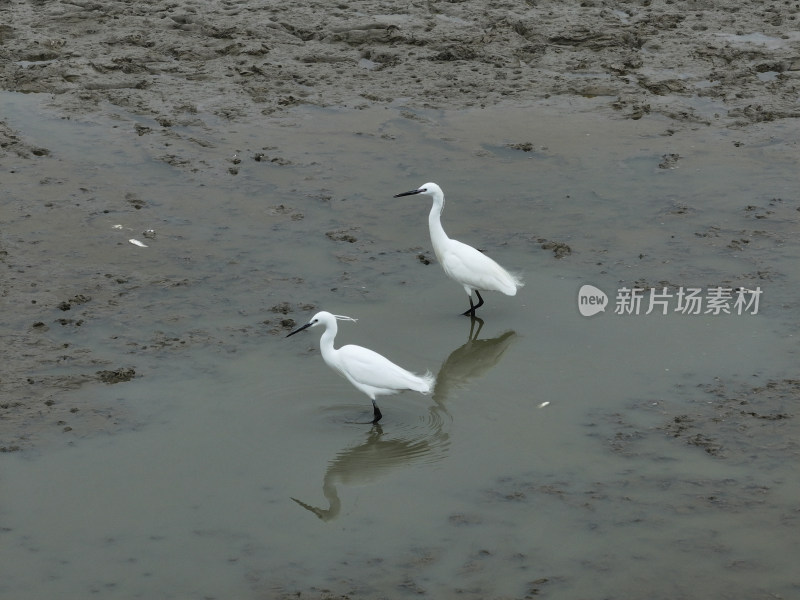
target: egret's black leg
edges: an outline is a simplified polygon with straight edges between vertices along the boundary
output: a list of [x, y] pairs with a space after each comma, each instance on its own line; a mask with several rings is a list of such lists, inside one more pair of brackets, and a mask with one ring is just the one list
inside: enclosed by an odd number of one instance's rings
[[475, 310], [483, 305], [484, 301], [478, 290], [475, 290], [478, 300], [478, 304], [473, 304], [471, 293], [469, 297], [470, 304], [470, 308], [461, 315], [475, 317]]
[[373, 399], [372, 404], [373, 402], [374, 414], [374, 418], [372, 422], [374, 424], [378, 423], [382, 417], [382, 414], [375, 401]]
[[475, 290], [475, 292], [479, 301], [477, 305], [474, 306], [474, 310], [480, 307], [484, 304], [484, 300], [481, 295], [479, 291], [480, 290]]
[[462, 313], [461, 314], [465, 316], [469, 316], [474, 317], [475, 315], [475, 308], [476, 308], [473, 303], [471, 295], [469, 297], [470, 307], [471, 308]]

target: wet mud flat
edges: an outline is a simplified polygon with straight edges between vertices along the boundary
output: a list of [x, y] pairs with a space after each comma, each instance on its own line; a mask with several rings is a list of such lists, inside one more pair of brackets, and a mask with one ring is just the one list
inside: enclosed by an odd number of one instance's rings
[[[167, 511], [173, 525], [160, 533], [145, 509], [115, 529], [102, 515], [86, 520], [87, 557], [102, 547], [143, 566], [134, 572], [109, 563], [106, 577], [89, 577], [81, 560], [25, 519], [16, 495], [6, 503], [7, 565], [25, 566], [31, 576], [2, 577], [7, 593], [40, 598], [41, 572], [56, 573], [66, 589], [125, 594], [153, 591], [147, 579], [169, 580], [148, 557], [158, 539], [174, 550], [199, 539], [225, 551], [200, 556], [221, 584], [200, 578], [199, 591], [250, 595], [332, 597], [526, 597], [597, 592], [597, 578], [613, 575], [602, 591], [609, 597], [791, 597], [799, 585], [787, 557], [795, 556], [797, 425], [796, 335], [798, 232], [797, 147], [798, 7], [790, 3], [529, 3], [513, 6], [468, 2], [397, 6], [372, 3], [281, 5], [270, 3], [17, 3], [1, 5], [0, 181], [4, 191], [0, 252], [4, 329], [0, 442], [21, 489], [46, 494], [27, 472], [56, 477], [77, 513], [99, 497], [123, 507], [127, 500], [79, 479], [116, 481], [117, 470], [94, 462], [104, 451], [136, 474], [137, 435], [171, 457], [171, 444], [192, 449], [183, 460], [209, 480], [209, 489], [169, 499], [191, 511]], [[358, 412], [357, 400], [331, 382], [311, 339], [288, 351], [278, 342], [297, 322], [333, 304], [363, 320], [352, 339], [434, 367], [445, 382], [460, 358], [479, 376], [434, 398], [431, 412], [405, 397], [393, 408], [394, 430], [351, 433], [336, 411]], [[658, 341], [675, 335], [674, 321], [623, 341], [614, 327], [602, 328], [606, 348], [621, 355], [618, 365], [587, 350], [586, 324], [574, 309], [557, 311], [586, 280], [602, 287], [762, 286], [764, 313], [735, 339], [713, 320], [660, 354]], [[463, 343], [468, 322], [447, 320], [464, 299], [436, 266], [424, 226], [427, 207], [389, 203], [388, 197], [434, 178], [449, 196], [444, 228], [525, 273], [528, 285], [514, 301], [488, 299], [484, 339], [516, 341], [501, 354]], [[242, 510], [225, 494], [222, 471], [266, 483], [241, 493], [265, 502], [220, 525], [217, 516]], [[306, 450], [280, 467], [241, 472], [239, 455], [286, 455], [289, 434], [305, 441]], [[270, 393], [268, 362], [308, 383]], [[240, 423], [218, 401], [249, 394], [279, 411], [261, 412], [239, 397]], [[414, 524], [402, 518], [406, 489], [429, 502]], [[29, 551], [75, 563], [57, 569], [23, 557]], [[60, 532], [59, 510], [41, 502], [43, 521]], [[440, 332], [412, 357], [416, 329]], [[683, 351], [689, 358], [667, 375], [660, 367]], [[271, 424], [272, 445], [245, 418]], [[565, 412], [527, 412], [546, 399]], [[164, 479], [181, 489], [184, 476], [165, 467]], [[183, 519], [194, 510], [219, 530]], [[127, 477], [146, 489], [156, 484], [145, 474]], [[571, 278], [569, 286], [547, 293], [557, 276]], [[218, 435], [245, 430], [234, 444]], [[143, 522], [150, 539], [131, 536]], [[203, 380], [215, 394], [189, 386]]]
[[[63, 392], [87, 385], [123, 383], [161, 366], [166, 357], [187, 355], [194, 347], [229, 354], [240, 344], [286, 333], [329, 297], [351, 302], [371, 297], [390, 302], [396, 284], [403, 302], [415, 297], [412, 281], [422, 272], [439, 272], [424, 230], [424, 210], [407, 203], [384, 204], [381, 191], [428, 175], [403, 174], [415, 160], [441, 161], [444, 173], [460, 163], [495, 172], [490, 188], [503, 181], [505, 206], [481, 201], [491, 190], [466, 197], [472, 205], [451, 215], [458, 227], [501, 250], [508, 245], [524, 255], [516, 262], [534, 283], [537, 268], [562, 270], [645, 290], [676, 290], [687, 282], [734, 287], [770, 286], [766, 310], [776, 317], [793, 306], [791, 262], [798, 253], [793, 238], [800, 212], [791, 176], [794, 123], [752, 129], [750, 145], [704, 127], [667, 135], [671, 120], [607, 121], [594, 99], [571, 105], [583, 123], [573, 135], [563, 135], [558, 118], [549, 127], [531, 122], [522, 130], [512, 115], [561, 113], [559, 100], [528, 109], [448, 113], [394, 107], [390, 110], [324, 111], [308, 107], [272, 120], [260, 134], [248, 126], [217, 133], [217, 147], [198, 149], [173, 137], [165, 146], [129, 132], [122, 112], [100, 119], [60, 119], [45, 96], [5, 96], [21, 121], [40, 119], [33, 138], [58, 140], [58, 151], [19, 156], [8, 175], [7, 235], [3, 242], [7, 269], [5, 298], [16, 309], [7, 315], [13, 332], [6, 345], [5, 450], [34, 445], [43, 425], [77, 436], [117, 424], [113, 409], [56, 402]], [[372, 154], [375, 172], [364, 184], [348, 172], [347, 147], [360, 161]], [[297, 251], [297, 240], [312, 240], [326, 250], [322, 262]], [[390, 207], [411, 226], [387, 231], [386, 210]], [[593, 152], [606, 152], [617, 172], [609, 178]], [[720, 186], [718, 179], [729, 168], [741, 169], [742, 179]], [[182, 166], [164, 163], [163, 149], [180, 152]], [[182, 129], [186, 138], [209, 133], [207, 125]], [[401, 177], [389, 165], [379, 166], [381, 154], [392, 155]], [[318, 158], [308, 151], [308, 142], [321, 139]], [[234, 304], [218, 304], [235, 292], [240, 295]], [[616, 145], [605, 141], [612, 131], [621, 137]], [[581, 159], [581, 148], [588, 143], [592, 155]], [[643, 195], [642, 176], [654, 187]], [[766, 185], [748, 176], [762, 171]], [[534, 187], [526, 173], [539, 169]], [[793, 336], [797, 326], [788, 322], [784, 332]], [[194, 217], [199, 205], [209, 218]], [[117, 146], [110, 159], [103, 149]], [[69, 144], [80, 149], [70, 157]]]
[[[763, 143], [738, 145], [709, 128], [662, 135], [671, 122], [653, 118], [612, 121], [589, 100], [573, 104], [568, 135], [559, 103], [535, 106], [549, 124], [522, 123], [517, 111], [334, 110], [304, 107], [269, 122], [218, 130], [214, 149], [191, 152], [175, 141], [188, 166], [166, 165], [147, 136], [126, 136], [134, 117], [59, 120], [43, 97], [25, 96], [39, 105], [15, 109], [37, 145], [49, 131], [50, 155], [19, 160], [9, 186], [16, 200], [15, 237], [4, 240], [16, 306], [19, 380], [3, 380], [20, 403], [4, 412], [3, 431], [13, 448], [5, 477], [17, 490], [6, 499], [8, 562], [27, 568], [3, 579], [9, 593], [41, 593], [40, 572], [54, 573], [52, 589], [119, 590], [120, 596], [148, 592], [161, 585], [213, 595], [236, 589], [245, 596], [373, 597], [378, 594], [473, 598], [591, 593], [600, 574], [614, 573], [603, 590], [610, 596], [705, 597], [717, 594], [788, 595], [796, 584], [785, 560], [797, 544], [787, 533], [797, 506], [790, 471], [797, 455], [794, 296], [797, 214], [790, 131], [779, 125], [751, 133]], [[283, 335], [321, 308], [360, 318], [340, 334], [341, 343], [361, 342], [417, 369], [435, 369], [441, 385], [430, 399], [400, 396], [383, 406], [382, 430], [352, 430], [370, 408], [319, 359], [316, 336], [283, 340]], [[464, 293], [443, 276], [428, 246], [425, 205], [392, 201], [390, 195], [425, 181], [430, 164], [441, 174], [456, 169], [488, 173], [480, 179], [449, 176], [444, 227], [525, 274], [528, 284], [515, 299], [488, 295], [482, 328], [460, 316]], [[574, 294], [588, 280], [613, 296], [617, 286], [675, 290], [683, 285], [762, 287], [764, 294], [759, 315], [680, 316], [579, 315]], [[81, 558], [24, 514], [50, 480], [63, 492], [61, 506], [38, 500], [32, 510], [53, 531], [68, 506], [88, 550]], [[164, 573], [154, 557], [171, 556], [189, 544], [210, 577], [185, 564], [177, 568], [195, 587]], [[27, 551], [66, 562], [60, 567], [24, 559]], [[426, 501], [411, 521], [404, 505], [412, 497]], [[129, 520], [95, 510], [98, 504], [130, 512]], [[45, 197], [38, 206], [22, 202], [32, 190]], [[41, 179], [41, 161], [52, 167], [53, 179]], [[70, 160], [63, 148], [83, 150]], [[673, 169], [660, 166], [673, 153]]]

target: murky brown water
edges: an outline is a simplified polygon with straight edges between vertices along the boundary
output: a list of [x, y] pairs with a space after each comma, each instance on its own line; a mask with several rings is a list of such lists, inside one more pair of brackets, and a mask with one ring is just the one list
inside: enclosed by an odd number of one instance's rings
[[[552, 596], [626, 598], [791, 597], [800, 587], [793, 559], [797, 554], [796, 399], [790, 382], [796, 375], [797, 156], [787, 152], [797, 131], [780, 122], [764, 126], [763, 145], [737, 147], [735, 133], [703, 127], [670, 135], [666, 120], [615, 121], [591, 112], [591, 101], [575, 106], [570, 117], [547, 105], [448, 114], [388, 110], [352, 112], [302, 109], [290, 120], [222, 126], [202, 115], [173, 138], [121, 135], [133, 117], [121, 115], [119, 124], [57, 121], [30, 100], [15, 96], [9, 124], [43, 136], [62, 167], [63, 228], [40, 232], [33, 203], [30, 231], [60, 239], [66, 264], [82, 277], [109, 272], [130, 277], [123, 301], [77, 331], [50, 330], [113, 361], [135, 364], [139, 377], [127, 383], [68, 391], [120, 412], [121, 431], [3, 456], [0, 510], [0, 594], [10, 597], [275, 597], [284, 594], [451, 598]], [[338, 344], [354, 342], [376, 349], [412, 370], [438, 372], [437, 391], [429, 397], [409, 393], [383, 400], [381, 427], [353, 424], [370, 414], [369, 401], [327, 369], [316, 350], [316, 330], [288, 339], [269, 332], [283, 316], [268, 309], [288, 301], [298, 323], [309, 317], [304, 304], [360, 319], [340, 326]], [[424, 200], [391, 196], [433, 179], [449, 198], [442, 220], [446, 230], [523, 274], [528, 284], [515, 299], [487, 293], [482, 328], [457, 314], [467, 307], [462, 289], [417, 255], [431, 257]], [[576, 303], [579, 286], [589, 282], [609, 294], [633, 285], [762, 288], [758, 315], [615, 315], [580, 316]], [[148, 203], [141, 211], [102, 212], [103, 198], [123, 197], [133, 192]], [[145, 249], [126, 243], [148, 227], [158, 232]], [[546, 241], [568, 244], [571, 254], [556, 260]], [[673, 169], [658, 167], [669, 153], [679, 154]]]

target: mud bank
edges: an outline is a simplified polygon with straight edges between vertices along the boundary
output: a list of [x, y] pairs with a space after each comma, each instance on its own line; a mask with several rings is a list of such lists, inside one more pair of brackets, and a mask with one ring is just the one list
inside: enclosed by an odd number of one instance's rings
[[412, 106], [443, 108], [472, 107], [510, 101], [523, 102], [555, 95], [602, 96], [623, 116], [634, 119], [651, 112], [663, 113], [679, 121], [706, 122], [680, 99], [709, 98], [722, 101], [727, 110], [717, 116], [720, 124], [730, 126], [798, 116], [797, 88], [800, 65], [799, 6], [791, 2], [640, 1], [534, 2], [411, 2], [401, 7], [391, 2], [306, 3], [291, 6], [263, 1], [137, 3], [115, 2], [13, 2], [0, 7], [2, 67], [0, 85], [8, 91], [53, 93], [53, 103], [66, 114], [102, 110], [104, 101], [153, 118], [166, 127], [205, 111], [231, 119], [250, 112], [272, 113], [300, 103], [352, 107], [386, 103], [402, 97]]

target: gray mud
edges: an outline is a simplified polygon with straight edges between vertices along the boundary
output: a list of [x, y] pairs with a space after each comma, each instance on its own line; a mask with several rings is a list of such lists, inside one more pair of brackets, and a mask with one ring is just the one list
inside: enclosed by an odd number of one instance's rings
[[[798, 75], [800, 71], [800, 6], [790, 2], [537, 2], [318, 3], [194, 2], [56, 2], [0, 3], [0, 145], [2, 306], [0, 449], [4, 450], [0, 595], [24, 599], [101, 593], [106, 597], [429, 597], [790, 598], [800, 586], [792, 560], [797, 554], [797, 300], [800, 221]], [[360, 319], [340, 332], [340, 343], [363, 343], [418, 371], [429, 368], [440, 376], [432, 398], [408, 394], [385, 400], [383, 428], [356, 427], [369, 403], [327, 370], [316, 351], [316, 333], [283, 340], [285, 333], [321, 308]], [[437, 267], [424, 226], [429, 206], [390, 197], [433, 179], [448, 197], [444, 228], [522, 274], [528, 283], [514, 299], [487, 293], [481, 330], [461, 316], [467, 298]], [[673, 293], [686, 286], [762, 289], [761, 306], [755, 315], [617, 315], [579, 316], [575, 295], [585, 282], [613, 294], [623, 286]]]
[[294, 104], [359, 107], [386, 104], [403, 97], [413, 106], [431, 108], [477, 107], [557, 96], [606, 96], [605, 103], [631, 119], [658, 112], [686, 123], [706, 120], [672, 98], [705, 98], [725, 103], [720, 117], [727, 126], [797, 117], [798, 6], [791, 2], [747, 2], [733, 4], [713, 1], [635, 2], [426, 2], [398, 4], [390, 2], [308, 3], [290, 7], [270, 1], [145, 3], [111, 2], [14, 2], [1, 8], [4, 89], [57, 94], [56, 104], [66, 112], [91, 113], [107, 102], [159, 120], [165, 128], [205, 111], [230, 119], [249, 114], [281, 112]]

